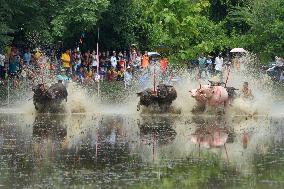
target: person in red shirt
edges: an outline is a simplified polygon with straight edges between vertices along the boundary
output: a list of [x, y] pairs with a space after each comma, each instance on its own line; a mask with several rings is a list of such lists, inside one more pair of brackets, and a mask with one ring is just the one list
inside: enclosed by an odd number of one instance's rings
[[167, 71], [168, 63], [168, 59], [165, 57], [163, 57], [160, 61], [160, 68], [162, 71], [162, 73], [165, 73]]
[[142, 58], [142, 65], [141, 63], [142, 68], [147, 68], [149, 65], [149, 58], [148, 53], [146, 50]]
[[122, 56], [118, 62], [119, 68], [119, 70], [124, 70], [125, 68], [126, 62], [124, 58]]

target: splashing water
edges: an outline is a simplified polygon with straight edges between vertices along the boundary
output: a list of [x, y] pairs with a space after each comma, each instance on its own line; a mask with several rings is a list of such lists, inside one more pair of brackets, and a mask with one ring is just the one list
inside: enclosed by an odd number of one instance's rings
[[[122, 95], [115, 99], [116, 104], [114, 104], [110, 101], [103, 101], [98, 98], [95, 93], [92, 94], [88, 93], [88, 89], [73, 82], [70, 82], [67, 89], [68, 91], [68, 101], [65, 105], [65, 112], [70, 114], [75, 113], [120, 114], [137, 114], [136, 107], [139, 100], [135, 93], [145, 88], [154, 88], [153, 83], [155, 78], [157, 86], [160, 82], [173, 84], [177, 91], [177, 98], [172, 105], [175, 109], [181, 110], [183, 115], [190, 115], [193, 107], [195, 106], [196, 102], [190, 95], [189, 90], [196, 88], [201, 84], [208, 84], [207, 78], [196, 79], [198, 70], [189, 71], [184, 69], [182, 70], [174, 70], [164, 78], [161, 78], [161, 71], [158, 65], [150, 67], [149, 72], [143, 72], [142, 75], [146, 73], [148, 76], [144, 81], [143, 87], [140, 80], [141, 73], [138, 73], [138, 78], [134, 80], [132, 89], [127, 91], [122, 91]], [[265, 75], [261, 75], [256, 69], [252, 68], [256, 63], [256, 59], [254, 55], [249, 54], [242, 58], [242, 69], [239, 71], [231, 69], [229, 74], [225, 69], [223, 76], [225, 82], [228, 76], [227, 86], [232, 86], [236, 88], [241, 89], [243, 82], [247, 80], [255, 98], [250, 102], [239, 99], [235, 100], [232, 107], [229, 108], [229, 115], [253, 115], [257, 114], [262, 115], [269, 115], [271, 111], [271, 108], [277, 96], [273, 91], [272, 81]], [[21, 99], [26, 102], [18, 108], [20, 113], [21, 112], [35, 113], [32, 103], [32, 100], [28, 100]], [[47, 83], [53, 83], [55, 78], [50, 76], [50, 72], [45, 67], [42, 78]], [[51, 60], [47, 57], [40, 59], [40, 64], [46, 64]], [[177, 81], [173, 82], [173, 77], [178, 78]], [[27, 96], [32, 96], [31, 91], [27, 91], [30, 95]], [[18, 102], [14, 104], [19, 104], [23, 102]], [[27, 93], [26, 90], [21, 93]], [[149, 111], [151, 114], [153, 111]]]
[[68, 90], [68, 100], [66, 106], [66, 111], [69, 113], [86, 113], [92, 111], [93, 107], [95, 107], [94, 98], [95, 97], [90, 97], [86, 95], [88, 93], [83, 88], [75, 83], [72, 82], [68, 84], [67, 92]]
[[[235, 70], [235, 69], [225, 70], [223, 74], [223, 81], [225, 82], [228, 76], [227, 86], [231, 86], [239, 89], [238, 93], [240, 92], [243, 85], [243, 82], [248, 81], [251, 89], [254, 96], [254, 100], [250, 101], [246, 101], [240, 98], [235, 99], [234, 103], [229, 109], [229, 115], [256, 115], [254, 114], [263, 115], [269, 115], [277, 94], [273, 94], [273, 90], [272, 86], [271, 81], [268, 76], [262, 75], [255, 69], [251, 68], [255, 63], [255, 59], [253, 55], [249, 54], [243, 57], [242, 69], [239, 71]], [[179, 73], [181, 79], [175, 86], [178, 92], [178, 97], [174, 104], [181, 107], [184, 114], [191, 114], [190, 110], [191, 111], [196, 102], [189, 94], [189, 90], [194, 89], [199, 87], [199, 85], [210, 84], [206, 78], [197, 79], [198, 70], [193, 70], [190, 74], [185, 70], [181, 70]]]

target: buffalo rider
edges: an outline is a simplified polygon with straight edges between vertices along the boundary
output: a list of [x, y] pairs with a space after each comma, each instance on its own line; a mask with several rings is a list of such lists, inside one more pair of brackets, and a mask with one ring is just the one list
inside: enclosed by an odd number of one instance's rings
[[67, 102], [67, 98], [68, 94], [66, 87], [63, 84], [63, 82], [64, 78], [60, 75], [57, 76], [58, 83], [56, 83], [52, 85], [51, 86], [48, 90], [48, 94], [51, 95], [52, 98], [55, 99], [61, 100], [65, 99]]
[[249, 89], [249, 85], [248, 82], [244, 82], [243, 87], [241, 91], [241, 95], [240, 95], [242, 98], [252, 100], [254, 97], [252, 93], [250, 87]]

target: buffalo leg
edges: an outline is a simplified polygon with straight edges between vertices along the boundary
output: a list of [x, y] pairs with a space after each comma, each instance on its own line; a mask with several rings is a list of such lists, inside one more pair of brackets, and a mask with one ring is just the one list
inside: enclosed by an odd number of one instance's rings
[[140, 111], [140, 100], [137, 105], [137, 111]]
[[200, 104], [196, 105], [195, 105], [192, 110], [191, 112], [194, 113], [201, 113], [205, 111], [206, 107], [206, 105]]
[[227, 111], [228, 109], [229, 104], [230, 106], [230, 101], [228, 100], [229, 101], [225, 101], [224, 104], [224, 113], [223, 111], [224, 115]]

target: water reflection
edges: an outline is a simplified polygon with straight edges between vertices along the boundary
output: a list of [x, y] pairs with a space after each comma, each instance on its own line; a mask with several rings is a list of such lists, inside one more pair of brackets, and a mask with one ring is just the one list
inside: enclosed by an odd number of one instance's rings
[[33, 124], [33, 137], [36, 142], [41, 142], [42, 140], [49, 139], [49, 138], [52, 140], [64, 141], [66, 139], [67, 133], [67, 129], [64, 123], [66, 117], [63, 115], [53, 115], [55, 114], [41, 115], [42, 114], [35, 116], [35, 120]]
[[283, 118], [260, 117], [256, 118], [242, 117], [205, 117], [200, 116], [188, 117], [164, 115], [159, 116], [95, 115], [76, 114], [70, 115], [40, 115], [28, 120], [25, 115], [0, 115], [1, 120], [0, 127], [0, 184], [6, 188], [83, 188], [114, 188], [123, 188], [127, 187], [134, 188], [144, 187], [149, 188], [187, 188], [191, 187], [200, 188], [209, 188], [217, 184], [219, 188], [246, 188], [250, 186], [260, 188], [268, 185], [275, 188], [283, 186], [284, 177], [280, 174], [276, 176], [277, 170], [279, 174], [284, 166]]
[[194, 143], [199, 145], [200, 146], [208, 148], [221, 147], [225, 145], [227, 141], [229, 135], [228, 130], [221, 128], [213, 126], [210, 126], [210, 128], [204, 127], [202, 127], [198, 128], [192, 136], [191, 141]]
[[155, 118], [147, 116], [140, 119], [138, 119], [137, 125], [138, 125], [140, 132], [140, 138], [144, 144], [149, 144], [149, 145], [154, 142], [154, 143], [158, 143], [160, 145], [167, 145], [173, 142], [177, 134], [175, 130], [173, 129], [174, 123], [174, 121], [172, 117], [155, 117]]
[[88, 132], [82, 133], [83, 137], [79, 145], [77, 144], [73, 145], [69, 150], [74, 151], [76, 155], [80, 157], [81, 160], [84, 160], [83, 164], [87, 162], [93, 165], [90, 167], [97, 166], [104, 166], [105, 164], [112, 165], [125, 161], [128, 157], [130, 153], [129, 145], [129, 141], [125, 132], [125, 128], [123, 127], [124, 123], [124, 119], [122, 117], [110, 116], [108, 117], [98, 117], [94, 120], [97, 125], [92, 129], [89, 128]]

